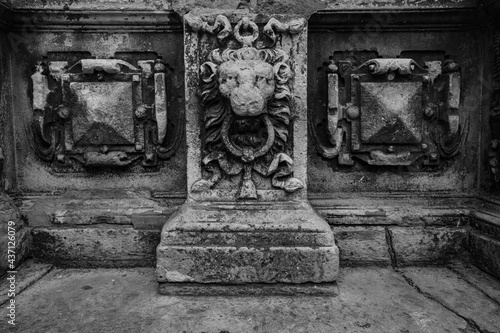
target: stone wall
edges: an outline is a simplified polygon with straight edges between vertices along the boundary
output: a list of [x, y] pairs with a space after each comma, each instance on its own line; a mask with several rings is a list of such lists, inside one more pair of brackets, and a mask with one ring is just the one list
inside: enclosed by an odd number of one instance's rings
[[[487, 28], [482, 23], [482, 2], [468, 0], [430, 1], [401, 1], [391, 0], [369, 1], [310, 1], [305, 5], [292, 1], [111, 1], [29, 1], [13, 0], [8, 2], [13, 9], [4, 18], [10, 25], [4, 27], [1, 69], [2, 140], [5, 158], [5, 187], [16, 200], [33, 230], [33, 255], [44, 260], [72, 266], [153, 265], [162, 224], [186, 199], [186, 145], [183, 131], [185, 120], [184, 47], [182, 15], [192, 10], [246, 10], [258, 14], [277, 13], [298, 15], [308, 18], [308, 44], [307, 83], [309, 130], [308, 161], [308, 190], [311, 203], [333, 228], [340, 251], [341, 263], [345, 265], [367, 264], [400, 265], [443, 262], [463, 253], [466, 244], [469, 216], [484, 201], [478, 194], [490, 189], [490, 175], [487, 161], [489, 102], [490, 94], [483, 83], [488, 81], [489, 55]], [[341, 86], [345, 77], [331, 69], [349, 61], [355, 67], [360, 67], [365, 60], [410, 57], [421, 67], [429, 61], [452, 61], [460, 67], [460, 106], [456, 117], [460, 135], [453, 139], [452, 152], [436, 144], [437, 160], [430, 161], [432, 152], [424, 153], [411, 163], [368, 164], [365, 160], [352, 149], [343, 163], [338, 156], [324, 155], [320, 147], [334, 148], [328, 130], [328, 74], [337, 74], [340, 78], [340, 105], [347, 107], [348, 90]], [[80, 75], [78, 61], [91, 58], [122, 60], [138, 68], [139, 61], [162, 62], [166, 69], [140, 74], [151, 79], [155, 73], [165, 73], [167, 122], [164, 142], [151, 142], [151, 149], [165, 148], [169, 152], [155, 157], [150, 164], [146, 161], [147, 149], [135, 149], [135, 141], [125, 151], [128, 165], [99, 168], [88, 162], [89, 156], [104, 158], [110, 145], [101, 142], [93, 153], [100, 155], [85, 155], [87, 148], [64, 155], [57, 151], [45, 153], [53, 143], [47, 129], [52, 125], [60, 131], [77, 131], [85, 122], [42, 119], [42, 132], [35, 131], [33, 124], [41, 114], [34, 112], [34, 75], [39, 67], [42, 74], [47, 70], [49, 62], [68, 61], [68, 67], [76, 66], [71, 75]], [[450, 117], [420, 119], [424, 126], [420, 134], [437, 143], [450, 126]], [[336, 120], [350, 125], [353, 121], [344, 115]], [[353, 138], [345, 131], [343, 139], [347, 147]], [[391, 145], [382, 143], [384, 154], [391, 153]], [[444, 84], [436, 89], [436, 95], [447, 89]], [[55, 111], [61, 103], [57, 100], [50, 105]], [[153, 123], [151, 133], [159, 130]], [[144, 90], [151, 82], [144, 80]], [[127, 128], [124, 137], [134, 129]]]

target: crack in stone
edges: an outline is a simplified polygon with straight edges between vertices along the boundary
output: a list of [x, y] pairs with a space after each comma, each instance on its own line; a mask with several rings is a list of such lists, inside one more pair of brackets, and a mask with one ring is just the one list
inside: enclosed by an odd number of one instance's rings
[[[34, 285], [39, 281], [41, 280], [49, 273], [53, 270], [54, 270], [55, 266], [51, 265], [51, 266], [49, 269], [36, 279], [32, 281], [23, 288], [18, 291], [16, 291], [16, 297], [22, 293], [26, 290]], [[0, 303], [0, 306], [2, 306], [10, 301], [10, 298], [6, 298], [8, 299], [4, 302]]]
[[393, 246], [393, 239], [391, 231], [387, 228], [384, 228], [385, 232], [385, 237], [388, 248], [388, 252], [391, 260], [391, 265], [393, 269], [396, 269], [398, 266], [396, 252]]
[[466, 322], [479, 333], [496, 333], [491, 331], [481, 328], [473, 319], [465, 317], [450, 307], [444, 304], [437, 299], [429, 293], [422, 291], [415, 283], [411, 278], [406, 276], [404, 273], [397, 269], [394, 270], [403, 277], [408, 284], [419, 293], [425, 297], [437, 303], [446, 309], [462, 319]]
[[485, 296], [492, 301], [497, 305], [500, 307], [500, 301], [492, 297], [485, 292], [481, 289], [475, 284], [468, 280], [466, 276], [462, 273], [454, 269], [453, 267], [447, 266], [446, 268], [448, 269], [457, 275], [459, 278], [460, 279], [464, 281], [479, 291]]

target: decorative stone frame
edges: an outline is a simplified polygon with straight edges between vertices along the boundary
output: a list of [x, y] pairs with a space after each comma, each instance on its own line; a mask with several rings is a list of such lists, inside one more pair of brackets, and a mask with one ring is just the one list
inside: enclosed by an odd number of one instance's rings
[[33, 89], [33, 128], [36, 151], [40, 158], [51, 163], [54, 169], [59, 172], [78, 171], [82, 168], [125, 167], [141, 160], [140, 166], [147, 167], [156, 167], [159, 159], [166, 159], [173, 154], [176, 144], [165, 146], [167, 122], [166, 77], [166, 67], [161, 59], [154, 60], [138, 61], [138, 68], [123, 60], [113, 59], [82, 59], [70, 67], [68, 61], [39, 62], [32, 77]]
[[[327, 158], [338, 157], [339, 165], [351, 166], [355, 164], [353, 157], [370, 165], [379, 166], [407, 166], [415, 163], [423, 156], [423, 165], [430, 166], [440, 165], [440, 158], [451, 158], [458, 153], [463, 134], [460, 122], [460, 67], [451, 60], [444, 64], [439, 61], [427, 61], [424, 68], [411, 59], [396, 58], [370, 59], [360, 65], [346, 61], [332, 62], [328, 67], [328, 97], [327, 134], [330, 146], [321, 144], [316, 134], [313, 139], [320, 154]], [[310, 128], [315, 130], [315, 125], [311, 124]]]

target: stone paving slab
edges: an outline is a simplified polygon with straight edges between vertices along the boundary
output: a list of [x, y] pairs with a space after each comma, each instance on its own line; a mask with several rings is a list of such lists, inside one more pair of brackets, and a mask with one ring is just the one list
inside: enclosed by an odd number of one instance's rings
[[499, 280], [489, 274], [482, 271], [476, 267], [468, 263], [458, 262], [459, 263], [454, 263], [447, 266], [449, 269], [458, 274], [458, 276], [466, 281], [471, 284], [482, 292], [488, 297], [500, 304], [500, 283], [498, 283]]
[[[17, 280], [15, 284], [15, 292], [17, 295], [36, 282], [53, 269], [53, 265], [50, 264], [36, 263], [31, 260], [28, 260], [23, 263], [16, 269], [15, 278]], [[10, 289], [11, 281], [6, 279], [12, 276], [10, 273], [5, 276], [5, 274], [0, 281], [0, 305], [2, 305], [11, 299], [10, 298], [7, 291]]]
[[[499, 318], [489, 318], [500, 311], [500, 306], [486, 296], [478, 289], [464, 280], [463, 275], [480, 283], [491, 284], [483, 290], [495, 290], [500, 286], [500, 281], [484, 279], [472, 269], [458, 273], [446, 268], [412, 268], [399, 272], [386, 268], [345, 268], [341, 270], [339, 282], [339, 297], [287, 296], [276, 297], [268, 296], [242, 296], [224, 297], [192, 296], [176, 297], [159, 295], [153, 268], [117, 269], [54, 269], [33, 285], [17, 296], [17, 325], [14, 330], [7, 325], [5, 306], [0, 309], [0, 332], [104, 332], [231, 333], [254, 332], [326, 332], [330, 333], [351, 332], [389, 333], [500, 332], [499, 326], [493, 327]], [[459, 299], [467, 300], [467, 307], [478, 310], [461, 315]], [[426, 289], [428, 280], [439, 287]], [[409, 275], [417, 288], [408, 283]]]
[[484, 294], [470, 283], [449, 269], [445, 268], [430, 268], [418, 268], [400, 269], [403, 275], [411, 285], [412, 285], [418, 290], [467, 321], [481, 332], [500, 332], [500, 303]]

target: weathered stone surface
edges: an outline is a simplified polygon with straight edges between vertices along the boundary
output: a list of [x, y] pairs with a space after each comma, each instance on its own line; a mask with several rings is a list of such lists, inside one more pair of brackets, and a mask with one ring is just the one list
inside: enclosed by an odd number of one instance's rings
[[[239, 297], [203, 296], [177, 297], [158, 295], [153, 269], [129, 269], [84, 270], [78, 269], [54, 270], [17, 297], [19, 319], [16, 323], [18, 331], [28, 333], [37, 332], [107, 332], [112, 333], [135, 332], [205, 332], [216, 333], [225, 332], [236, 333], [259, 332], [288, 333], [292, 332], [345, 333], [407, 333], [479, 333], [467, 321], [411, 287], [402, 277], [391, 269], [369, 268], [346, 268], [341, 271], [338, 284], [339, 294], [335, 297], [308, 297], [247, 296]], [[4, 319], [0, 324], [0, 330], [9, 327]], [[4, 318], [7, 310], [3, 306], [0, 310], [0, 316]], [[458, 292], [450, 290], [451, 295], [461, 297]], [[445, 275], [443, 284], [450, 280]]]
[[[500, 304], [480, 292], [474, 287], [446, 268], [409, 268], [402, 270], [403, 276], [413, 285], [428, 297], [436, 301], [440, 304], [472, 323], [475, 328], [482, 332], [497, 332], [500, 325]], [[497, 285], [500, 282], [496, 281]]]
[[389, 248], [387, 244], [385, 228], [376, 226], [365, 227], [355, 226], [332, 226], [335, 235], [336, 243], [339, 248], [340, 260], [341, 265], [345, 266], [371, 264], [382, 265], [391, 265], [391, 259], [389, 253]]
[[273, 18], [260, 18], [245, 11], [207, 12], [199, 9], [185, 16], [186, 26], [185, 43], [187, 140], [188, 152], [188, 199], [183, 207], [165, 224], [157, 251], [157, 277], [159, 282], [220, 283], [236, 284], [249, 283], [281, 283], [334, 282], [338, 273], [338, 252], [331, 229], [306, 201], [307, 153], [307, 128], [305, 102], [306, 72], [300, 69], [305, 66], [307, 38], [304, 19], [295, 17]]
[[500, 278], [500, 219], [498, 215], [498, 206], [489, 204], [487, 207], [483, 206], [483, 210], [474, 212], [472, 213], [468, 241], [471, 262], [480, 268], [493, 275]]
[[360, 84], [361, 88], [361, 141], [368, 143], [389, 144], [396, 143], [404, 144], [413, 143], [411, 144], [420, 143], [421, 139], [421, 116], [419, 112], [422, 102], [422, 84], [417, 82], [411, 82], [397, 83], [391, 82], [375, 83], [367, 82]]
[[286, 283], [264, 284], [259, 283], [253, 284], [211, 284], [189, 283], [166, 283], [159, 283], [158, 293], [163, 295], [180, 296], [256, 296], [260, 297], [269, 296], [326, 296], [333, 297], [339, 294], [338, 284], [334, 283], [306, 283], [294, 284]]
[[33, 244], [32, 253], [36, 259], [59, 266], [72, 267], [137, 267], [154, 265], [156, 247], [159, 241], [159, 232], [152, 230], [137, 230], [127, 227], [99, 225], [91, 228], [48, 228], [42, 227], [33, 229]]
[[30, 229], [21, 217], [19, 210], [8, 196], [3, 193], [3, 189], [0, 189], [0, 275], [2, 275], [9, 270], [12, 270], [28, 256], [30, 248], [31, 237], [30, 236]]
[[317, 248], [303, 247], [272, 247], [262, 248], [232, 247], [228, 246], [224, 247], [182, 247], [170, 246], [163, 248], [159, 247], [157, 255], [157, 276], [159, 282], [229, 283], [233, 284], [244, 283], [282, 283], [331, 282], [335, 281], [338, 274], [338, 253], [334, 247], [321, 247]]
[[470, 212], [481, 202], [465, 197], [440, 196], [411, 193], [310, 193], [309, 198], [312, 205], [332, 226], [377, 225], [393, 225], [413, 227], [418, 226], [446, 226], [450, 227], [457, 226], [468, 226]]
[[500, 240], [500, 217], [495, 213], [487, 211], [476, 211], [471, 214], [471, 218], [470, 225], [471, 229], [486, 236], [490, 237], [497, 240]]
[[[337, 66], [339, 59], [360, 62], [388, 57], [411, 58], [422, 65], [429, 60], [440, 60], [444, 65], [444, 59], [431, 59], [437, 52], [428, 57], [423, 50], [446, 50], [446, 54], [452, 54], [456, 63], [469, 63], [472, 67], [462, 71], [461, 119], [470, 118], [471, 130], [463, 143], [460, 154], [450, 163], [443, 163], [443, 167], [432, 170], [425, 166], [413, 168], [401, 168], [382, 166], [375, 168], [370, 164], [361, 170], [362, 164], [353, 160], [358, 168], [354, 167], [348, 171], [336, 161], [329, 162], [318, 156], [315, 146], [310, 144], [309, 157], [309, 190], [318, 193], [397, 192], [406, 192], [410, 195], [416, 192], [442, 192], [462, 194], [472, 193], [476, 190], [479, 170], [475, 161], [482, 160], [477, 153], [482, 144], [480, 140], [481, 122], [472, 116], [476, 111], [480, 112], [476, 97], [475, 87], [471, 82], [475, 73], [480, 72], [470, 61], [476, 53], [475, 48], [478, 41], [471, 29], [466, 28], [456, 33], [447, 29], [466, 21], [452, 22], [442, 15], [449, 12], [449, 17], [458, 18], [455, 14], [445, 10], [435, 14], [436, 22], [451, 24], [436, 31], [436, 25], [431, 26], [429, 21], [424, 22], [421, 15], [399, 16], [390, 11], [375, 12], [367, 10], [364, 14], [360, 11], [345, 13], [341, 11], [320, 12], [312, 16], [309, 22], [308, 79], [309, 120], [317, 119], [310, 128], [316, 128], [322, 145], [332, 147], [328, 133], [329, 91], [327, 82], [329, 71], [343, 72], [342, 66]], [[447, 6], [441, 2], [431, 1], [397, 3], [392, 1], [335, 1], [331, 8], [369, 8], [375, 5], [379, 9], [397, 6]], [[401, 157], [400, 162], [404, 164], [412, 161], [397, 155], [403, 150], [415, 154], [408, 149], [397, 146], [376, 149], [387, 155], [394, 150], [393, 157]], [[422, 104], [414, 104], [413, 111], [417, 111], [416, 116], [422, 118], [421, 136], [423, 140], [431, 130], [426, 126], [427, 122], [422, 116]], [[342, 105], [345, 100], [355, 104], [355, 100], [342, 99], [342, 89], [339, 92], [342, 115], [350, 114], [348, 105]], [[348, 118], [348, 123], [340, 122], [338, 126], [342, 126], [347, 136], [351, 136], [350, 127], [355, 121]], [[346, 87], [343, 92], [355, 94], [357, 89]], [[393, 33], [396, 28], [404, 26], [404, 32]], [[422, 146], [415, 144], [415, 150], [422, 151]], [[386, 158], [379, 153], [379, 162]], [[389, 137], [396, 132], [386, 131]], [[425, 142], [427, 149], [431, 148], [430, 144]], [[394, 84], [403, 82], [393, 79]], [[332, 67], [329, 61], [333, 61], [336, 65]], [[377, 82], [385, 82], [384, 77]], [[423, 160], [416, 160], [417, 165]], [[409, 16], [415, 19], [410, 21]], [[384, 172], [373, 172], [379, 170]]]
[[26, 199], [22, 208], [32, 226], [69, 225], [113, 224], [132, 225], [140, 230], [148, 224], [148, 228], [161, 229], [165, 219], [175, 211], [183, 201], [182, 199], [167, 203], [163, 203], [153, 199], [148, 191], [128, 190], [102, 190], [96, 189], [84, 191], [68, 191], [59, 196], [39, 196], [34, 198]]
[[307, 13], [311, 14], [315, 11], [323, 9], [342, 9], [393, 8], [424, 8], [429, 7], [440, 8], [469, 7], [476, 5], [476, 0], [443, 0], [439, 1], [431, 0], [411, 0], [403, 2], [396, 0], [375, 0], [371, 1], [361, 0], [346, 0], [312, 1], [302, 6], [298, 6], [295, 0], [278, 1], [266, 0], [257, 0], [236, 2], [229, 0], [205, 1], [183, 0], [178, 0], [167, 2], [161, 0], [143, 1], [115, 0], [80, 0], [77, 2], [64, 2], [57, 0], [38, 1], [22, 0], [10, 0], [9, 2], [13, 8], [20, 8], [24, 9], [31, 8], [57, 9], [76, 10], [91, 10], [114, 9], [118, 8], [122, 10], [167, 10], [173, 8], [180, 11], [182, 13], [194, 8], [221, 9], [235, 9], [238, 7], [244, 8], [251, 7], [257, 12], [266, 13]]
[[72, 116], [75, 145], [86, 146], [115, 145], [134, 144], [134, 133], [133, 110], [134, 112], [132, 82], [71, 82], [68, 87], [78, 99], [74, 102], [80, 107], [76, 107]]
[[482, 269], [500, 279], [500, 240], [488, 237], [474, 231], [471, 231], [469, 235], [468, 244], [469, 245], [470, 257], [471, 262]]
[[123, 10], [167, 10], [170, 8], [168, 3], [162, 0], [142, 1], [116, 0], [80, 0], [76, 2], [67, 2], [56, 0], [41, 1], [21, 0], [9, 0], [13, 8], [27, 9], [30, 8], [42, 8], [48, 10], [96, 10], [104, 10], [102, 9], [114, 10], [118, 9]]
[[338, 272], [338, 253], [330, 228], [314, 211], [308, 204], [295, 202], [275, 204], [257, 202], [253, 204], [219, 204], [213, 203], [197, 204], [193, 203], [183, 206], [164, 226], [160, 245], [157, 250], [157, 274], [159, 282], [240, 283], [275, 283], [333, 282]]
[[[439, 200], [429, 201], [425, 199], [395, 199], [394, 201], [367, 196], [354, 198], [349, 195], [344, 195], [334, 199], [313, 199], [314, 208], [330, 223], [340, 250], [340, 259], [343, 266], [371, 264], [383, 265], [390, 264], [389, 249], [386, 241], [384, 228], [376, 224], [390, 225], [395, 224], [402, 227], [426, 226], [430, 229], [437, 227], [465, 226], [468, 220], [467, 202], [463, 204], [464, 209], [445, 208], [452, 203], [448, 200]], [[22, 211], [28, 218], [32, 226], [48, 231], [64, 225], [75, 230], [76, 226], [92, 225], [96, 228], [101, 228], [103, 223], [127, 225], [132, 234], [139, 235], [139, 230], [148, 230], [157, 234], [154, 238], [159, 241], [161, 229], [166, 219], [182, 205], [183, 199], [153, 199], [148, 193], [139, 191], [96, 190], [92, 191], [70, 191], [61, 196], [39, 197], [23, 197]], [[250, 227], [244, 229], [241, 222], [244, 215], [235, 213], [226, 216], [227, 227], [225, 232], [216, 231], [215, 227], [205, 228], [204, 232], [188, 231], [172, 233], [172, 237], [165, 238], [165, 244], [178, 245], [235, 246], [239, 244], [255, 247], [267, 247], [271, 242], [277, 246], [306, 246], [310, 244], [326, 245], [330, 238], [325, 234], [313, 229], [298, 235], [289, 224], [293, 217], [298, 217], [292, 212], [298, 208], [294, 205], [290, 205], [281, 212], [267, 212], [268, 221], [272, 221], [287, 213], [289, 217], [279, 234], [272, 232], [266, 232], [265, 225], [254, 225], [253, 232], [248, 232]], [[152, 251], [150, 247], [135, 248], [129, 259], [133, 260], [137, 256], [148, 257]], [[87, 256], [99, 261], [102, 255], [99, 248], [95, 248], [90, 241], [87, 250]], [[256, 220], [264, 221], [266, 217], [266, 206], [262, 206], [254, 211]], [[67, 253], [58, 253], [58, 261], [67, 262], [75, 257], [72, 251]], [[429, 262], [435, 259], [434, 252], [421, 255], [431, 255], [421, 260]], [[85, 262], [78, 262], [79, 267], [85, 267], [93, 262], [89, 259]], [[215, 209], [208, 215], [212, 218], [222, 215]], [[415, 243], [420, 240], [421, 234], [413, 233], [407, 237], [416, 237]], [[61, 239], [54, 237], [43, 241], [59, 243]], [[110, 241], [117, 243], [117, 239]], [[109, 265], [114, 266], [112, 260]]]
[[462, 279], [466, 281], [486, 295], [500, 304], [500, 281], [496, 278], [472, 265], [467, 262], [458, 261], [460, 262], [454, 262], [446, 266], [455, 273]]
[[[34, 263], [31, 259], [23, 262], [16, 270], [18, 272], [14, 275], [16, 276], [15, 285], [16, 295], [20, 294], [20, 293], [40, 279], [53, 269], [53, 266], [49, 264]], [[4, 278], [0, 282], [0, 290], [6, 291], [9, 290], [9, 281]], [[3, 292], [5, 293], [0, 294], [0, 305], [8, 301], [9, 299], [7, 292]]]
[[411, 228], [392, 227], [387, 229], [393, 246], [390, 250], [394, 252], [395, 265], [400, 266], [430, 263], [440, 263], [448, 261], [451, 259], [464, 254], [466, 247], [466, 232], [465, 228], [417, 228], [419, 227]]

